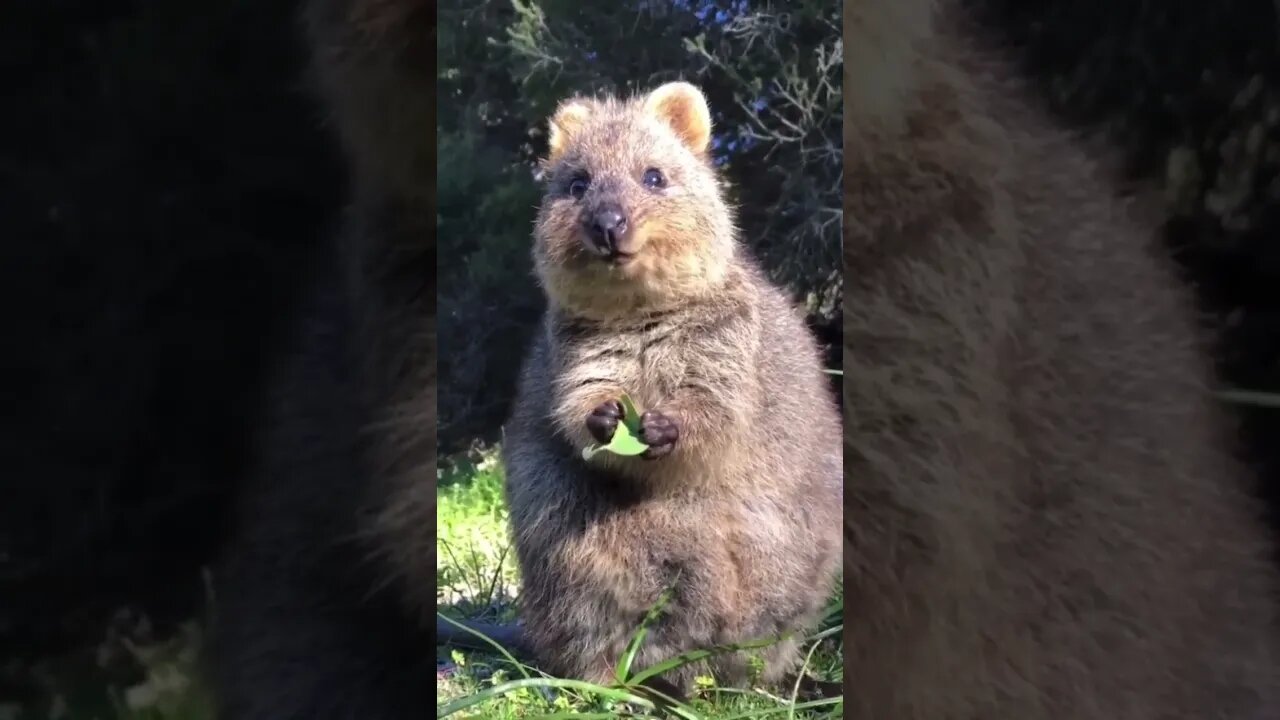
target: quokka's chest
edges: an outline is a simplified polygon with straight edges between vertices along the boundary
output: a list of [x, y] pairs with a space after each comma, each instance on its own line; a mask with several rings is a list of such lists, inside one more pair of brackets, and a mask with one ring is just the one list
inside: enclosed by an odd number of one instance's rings
[[583, 345], [567, 355], [561, 374], [567, 378], [581, 378], [589, 382], [597, 380], [617, 384], [641, 406], [647, 408], [659, 403], [690, 378], [697, 375], [701, 356], [685, 331], [653, 325], [630, 333], [598, 338], [596, 343]]

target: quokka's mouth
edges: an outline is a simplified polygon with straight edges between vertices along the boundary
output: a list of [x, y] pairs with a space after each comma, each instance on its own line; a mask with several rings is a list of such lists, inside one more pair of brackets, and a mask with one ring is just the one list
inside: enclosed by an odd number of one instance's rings
[[634, 248], [625, 251], [615, 246], [603, 245], [590, 242], [583, 242], [587, 256], [592, 263], [602, 263], [612, 266], [620, 266], [628, 264], [634, 260], [638, 254]]
[[595, 261], [613, 265], [624, 265], [635, 259], [638, 255], [638, 249], [628, 243], [625, 250], [615, 244], [608, 245], [588, 243], [584, 243], [589, 254]]
[[636, 257], [636, 253], [628, 253], [615, 250], [604, 256], [604, 260], [611, 265], [616, 266], [624, 266], [632, 262]]

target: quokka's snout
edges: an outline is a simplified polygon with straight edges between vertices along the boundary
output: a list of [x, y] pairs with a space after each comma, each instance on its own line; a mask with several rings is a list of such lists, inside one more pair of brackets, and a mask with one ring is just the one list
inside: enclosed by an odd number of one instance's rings
[[582, 239], [589, 252], [610, 263], [624, 263], [633, 258], [640, 249], [628, 209], [620, 202], [613, 198], [606, 198], [588, 206], [583, 213], [581, 221]]

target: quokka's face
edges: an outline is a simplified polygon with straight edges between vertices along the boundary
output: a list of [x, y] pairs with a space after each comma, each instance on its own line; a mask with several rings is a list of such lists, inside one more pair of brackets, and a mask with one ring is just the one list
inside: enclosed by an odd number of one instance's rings
[[632, 102], [572, 100], [562, 105], [551, 121], [550, 152], [545, 164], [545, 191], [535, 230], [535, 261], [548, 292], [587, 302], [607, 302], [611, 293], [635, 297], [638, 292], [677, 294], [699, 276], [704, 284], [732, 251], [733, 229], [707, 151], [710, 139], [710, 118], [702, 94], [690, 85], [675, 82]]

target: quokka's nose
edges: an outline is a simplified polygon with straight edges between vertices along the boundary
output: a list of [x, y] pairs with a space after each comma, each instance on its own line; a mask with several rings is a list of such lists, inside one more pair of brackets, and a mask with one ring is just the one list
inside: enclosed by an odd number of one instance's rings
[[628, 229], [628, 222], [626, 217], [617, 207], [608, 207], [598, 211], [589, 219], [588, 226], [589, 234], [597, 250], [605, 254], [616, 254]]

